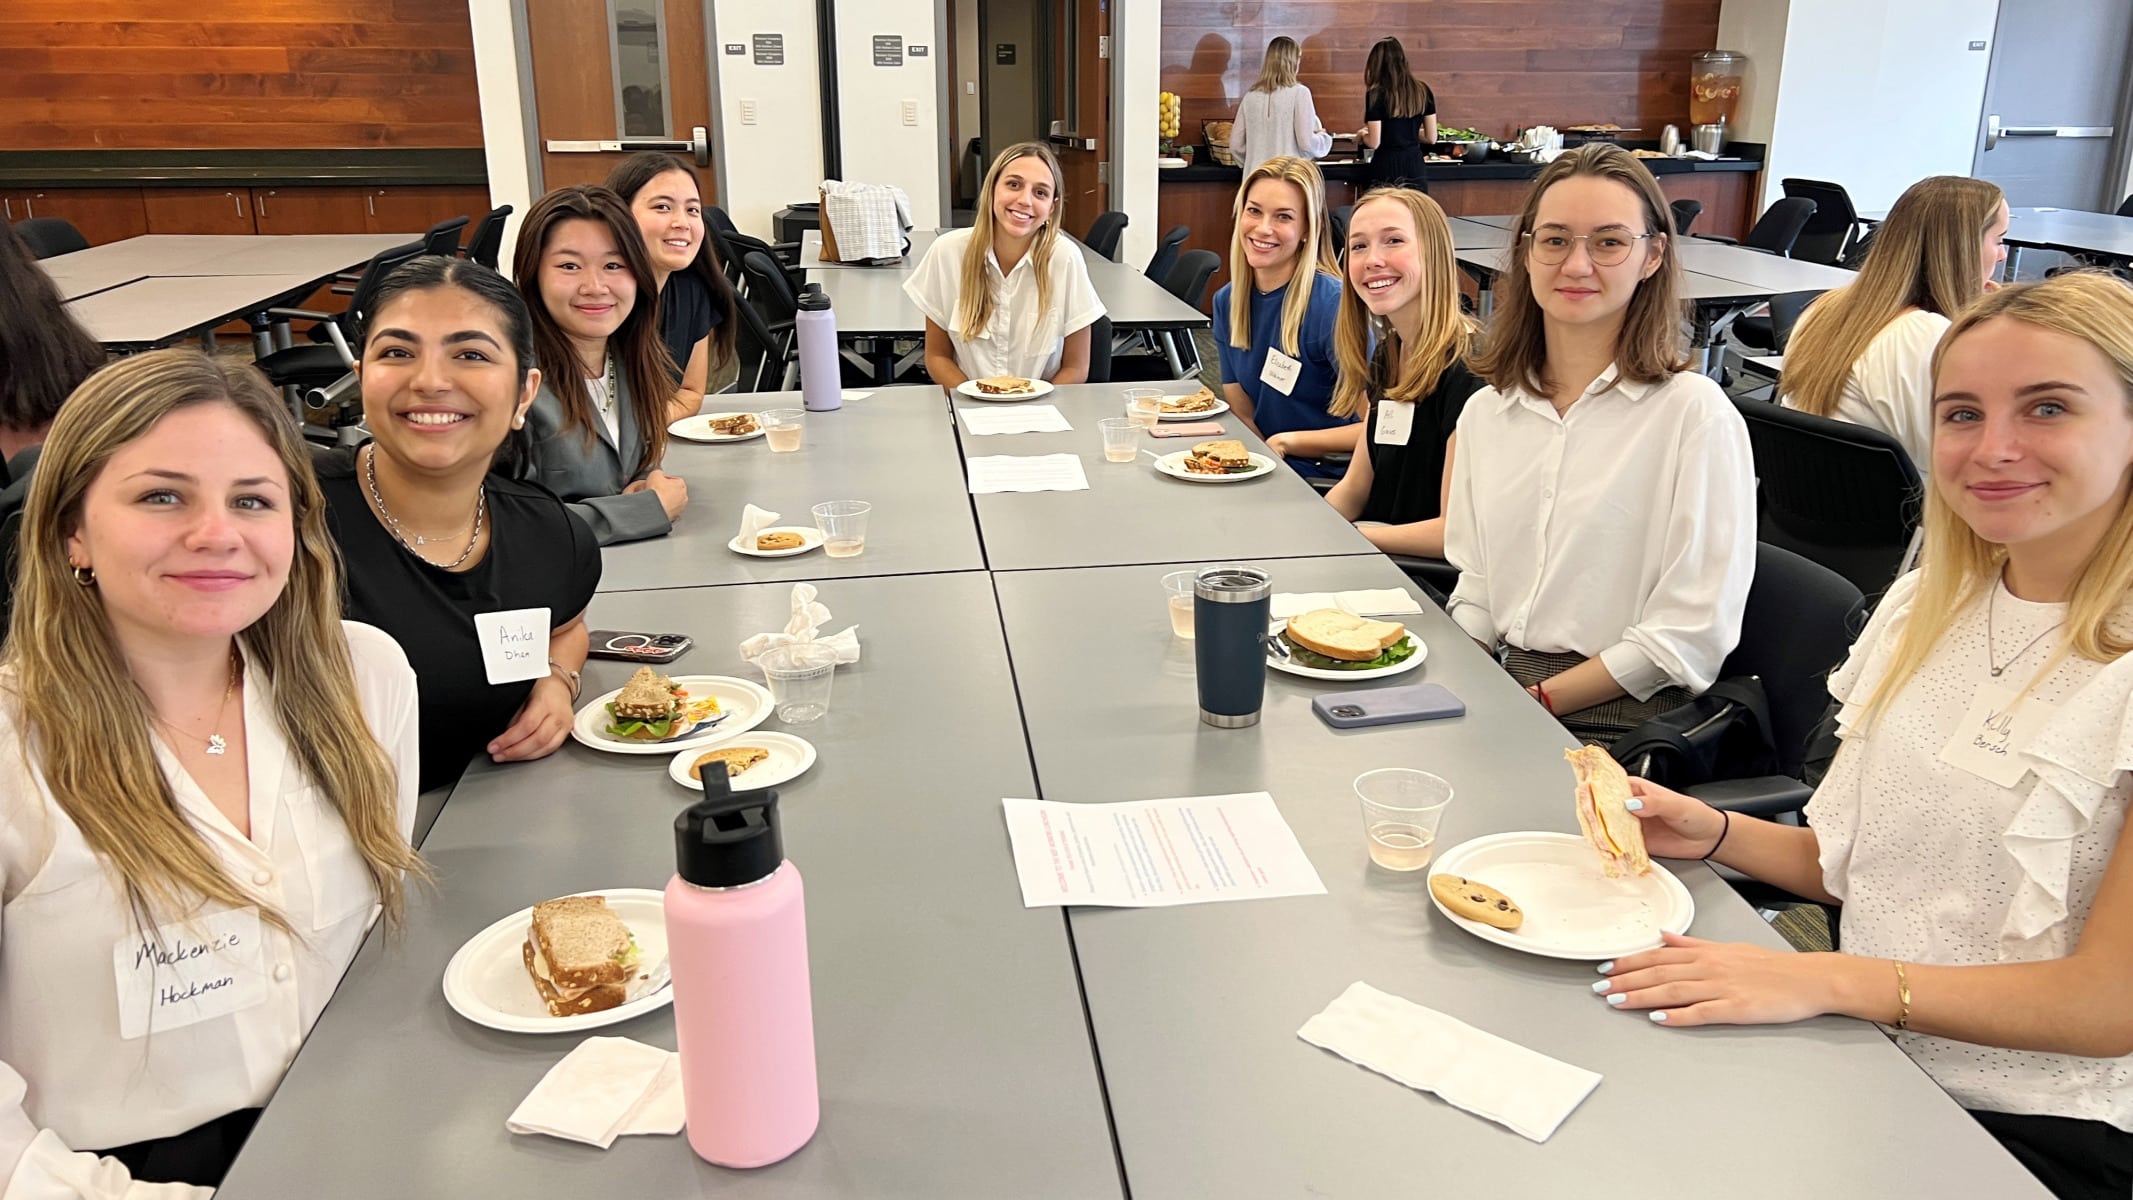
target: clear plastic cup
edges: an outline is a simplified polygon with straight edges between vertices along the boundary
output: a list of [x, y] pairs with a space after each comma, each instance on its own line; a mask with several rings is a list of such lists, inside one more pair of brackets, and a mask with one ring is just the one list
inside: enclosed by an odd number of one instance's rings
[[766, 650], [756, 660], [764, 675], [773, 699], [775, 716], [786, 724], [803, 724], [824, 717], [829, 709], [836, 658], [834, 649], [812, 643], [791, 643]]
[[1114, 463], [1131, 463], [1138, 457], [1140, 436], [1142, 427], [1134, 420], [1127, 418], [1105, 418], [1098, 421], [1098, 425], [1102, 435], [1106, 461]]
[[769, 409], [759, 415], [765, 430], [765, 439], [771, 451], [780, 453], [797, 451], [801, 448], [804, 432], [804, 410], [796, 408]]
[[1131, 388], [1124, 391], [1127, 416], [1134, 424], [1143, 428], [1153, 428], [1159, 423], [1161, 406], [1165, 393], [1159, 388]]
[[1385, 768], [1362, 773], [1352, 784], [1361, 805], [1370, 857], [1379, 867], [1400, 872], [1420, 870], [1430, 863], [1441, 817], [1454, 795], [1450, 783], [1432, 774], [1409, 768]]
[[863, 552], [871, 505], [867, 502], [851, 501], [835, 501], [814, 505], [811, 510], [814, 520], [824, 539], [826, 556], [837, 558], [857, 556]]
[[1187, 640], [1195, 638], [1194, 608], [1196, 571], [1180, 571], [1165, 575], [1162, 582], [1173, 635]]

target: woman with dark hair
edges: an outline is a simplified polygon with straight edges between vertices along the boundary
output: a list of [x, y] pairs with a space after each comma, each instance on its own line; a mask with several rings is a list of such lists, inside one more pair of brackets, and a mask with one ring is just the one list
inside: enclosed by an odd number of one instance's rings
[[687, 504], [687, 484], [661, 470], [677, 367], [659, 335], [654, 274], [637, 223], [619, 197], [604, 187], [573, 186], [553, 191], [532, 205], [518, 234], [513, 273], [531, 317], [540, 387], [526, 416], [529, 439], [527, 476], [563, 498], [603, 545], [665, 535]]
[[732, 362], [735, 336], [735, 296], [707, 236], [699, 177], [684, 159], [662, 152], [639, 152], [620, 162], [605, 183], [629, 206], [641, 232], [657, 288], [662, 339], [679, 370], [679, 388], [669, 408], [672, 420], [694, 415], [700, 409], [712, 370]]
[[0, 518], [21, 508], [42, 441], [63, 400], [106, 360], [102, 348], [66, 309], [62, 295], [15, 233], [0, 222], [0, 457], [6, 461], [8, 485], [0, 494]]
[[[476, 753], [503, 762], [543, 757], [560, 746], [568, 731], [588, 642], [582, 615], [601, 577], [600, 551], [588, 529], [552, 493], [512, 476], [526, 455], [528, 413], [543, 382], [534, 360], [533, 321], [519, 292], [498, 273], [466, 260], [424, 256], [391, 272], [378, 292], [362, 334], [358, 369], [371, 442], [355, 450], [314, 451], [314, 462], [328, 505], [328, 527], [346, 563], [346, 615], [386, 630], [418, 665], [422, 788], [453, 783]], [[546, 636], [545, 672], [494, 679], [485, 667], [484, 642], [512, 623]]]
[[1404, 186], [1427, 192], [1423, 149], [1437, 140], [1436, 100], [1429, 86], [1413, 76], [1401, 41], [1388, 35], [1373, 46], [1366, 61], [1366, 123], [1357, 135], [1360, 145], [1374, 150], [1363, 186]]

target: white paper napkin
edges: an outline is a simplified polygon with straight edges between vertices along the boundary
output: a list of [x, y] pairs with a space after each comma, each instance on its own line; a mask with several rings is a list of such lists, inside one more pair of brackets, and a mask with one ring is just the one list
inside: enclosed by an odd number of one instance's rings
[[1088, 490], [1089, 484], [1080, 458], [1073, 453], [1037, 456], [989, 456], [973, 457], [967, 460], [969, 491], [973, 494], [1022, 492]]
[[735, 539], [736, 544], [748, 547], [752, 547], [757, 536], [764, 530], [777, 522], [781, 514], [763, 509], [751, 503], [745, 505], [739, 529]]
[[744, 661], [753, 662], [764, 652], [776, 646], [799, 642], [810, 642], [826, 646], [836, 651], [836, 662], [840, 664], [857, 663], [861, 657], [856, 625], [828, 636], [821, 635], [820, 627], [831, 619], [831, 611], [817, 600], [818, 590], [813, 584], [801, 583], [793, 587], [791, 616], [784, 630], [756, 635], [741, 643], [737, 650]]
[[1420, 604], [1403, 588], [1361, 589], [1338, 592], [1290, 593], [1276, 593], [1270, 599], [1270, 616], [1278, 621], [1303, 613], [1325, 609], [1338, 609], [1355, 615], [1417, 613], [1422, 611]]
[[677, 1054], [625, 1038], [591, 1036], [553, 1066], [505, 1122], [513, 1134], [541, 1134], [607, 1148], [620, 1136], [636, 1134], [679, 1134], [685, 1123]]
[[1055, 404], [978, 408], [963, 407], [956, 409], [967, 431], [973, 435], [1008, 434], [1043, 432], [1069, 432], [1073, 427]]
[[1454, 1106], [1503, 1125], [1536, 1142], [1545, 1142], [1602, 1080], [1599, 1074], [1562, 1062], [1358, 981], [1297, 1031], [1300, 1038], [1415, 1089], [1434, 1093]]

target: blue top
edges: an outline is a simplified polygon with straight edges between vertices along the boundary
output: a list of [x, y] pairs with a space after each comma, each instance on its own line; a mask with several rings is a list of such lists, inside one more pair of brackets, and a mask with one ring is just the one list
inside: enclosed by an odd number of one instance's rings
[[1212, 306], [1213, 334], [1218, 349], [1221, 382], [1237, 384], [1252, 401], [1254, 423], [1263, 435], [1338, 426], [1352, 422], [1328, 414], [1337, 375], [1333, 337], [1342, 284], [1337, 277], [1314, 272], [1313, 293], [1299, 330], [1298, 347], [1302, 369], [1288, 396], [1262, 381], [1261, 376], [1269, 348], [1280, 346], [1282, 309], [1288, 284], [1271, 292], [1253, 292], [1249, 347], [1239, 349], [1230, 345], [1228, 307], [1234, 283], [1226, 284], [1216, 293]]

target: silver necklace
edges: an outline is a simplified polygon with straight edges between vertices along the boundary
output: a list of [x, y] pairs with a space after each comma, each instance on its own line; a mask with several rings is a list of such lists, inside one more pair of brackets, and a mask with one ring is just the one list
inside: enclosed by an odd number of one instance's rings
[[476, 506], [466, 548], [451, 563], [441, 564], [427, 558], [418, 548], [433, 540], [444, 541], [453, 539], [432, 539], [416, 534], [411, 542], [399, 520], [390, 512], [377, 485], [375, 469], [376, 448], [373, 443], [365, 460], [365, 479], [368, 490], [380, 513], [398, 541], [409, 551], [425, 562], [449, 570], [456, 569], [468, 559], [478, 542], [485, 515], [485, 481], [479, 486]]
[[1992, 678], [1998, 678], [2047, 636], [2059, 629], [2067, 622], [2063, 619], [2032, 639], [2004, 664], [1997, 663], [1993, 642], [1993, 614], [1998, 586], [1997, 584], [1988, 595], [1988, 665]]
[[602, 388], [602, 393], [596, 403], [604, 416], [612, 411], [615, 403], [615, 393], [617, 389], [617, 374], [613, 357], [610, 353], [605, 359], [600, 381]]
[[[219, 731], [230, 700], [241, 675], [243, 659], [233, 643], [231, 650], [231, 666], [230, 673], [221, 702], [214, 720], [215, 729], [210, 731], [204, 750], [205, 755], [220, 756], [227, 754], [227, 741]], [[185, 733], [151, 710], [153, 719], [171, 733], [181, 738], [185, 737]]]

